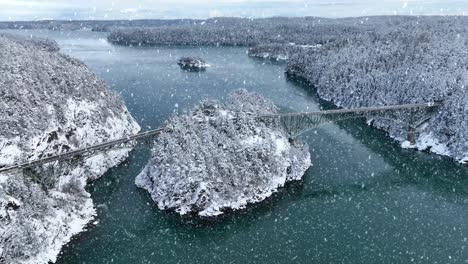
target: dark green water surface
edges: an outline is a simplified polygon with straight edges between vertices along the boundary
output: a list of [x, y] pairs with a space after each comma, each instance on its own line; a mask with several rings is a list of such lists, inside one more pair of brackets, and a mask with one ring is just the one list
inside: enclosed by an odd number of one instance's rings
[[[302, 181], [289, 184], [268, 200], [240, 212], [232, 212], [212, 221], [202, 221], [158, 211], [147, 193], [134, 185], [134, 179], [148, 160], [149, 152], [144, 146], [135, 150], [127, 162], [111, 170], [88, 187], [98, 210], [97, 225], [90, 225], [87, 231], [75, 237], [63, 250], [57, 264], [89, 263], [338, 263], [468, 263], [468, 169], [448, 159], [434, 155], [402, 149], [382, 132], [369, 127], [359, 119], [325, 126], [305, 134], [301, 137], [309, 143], [313, 164]], [[105, 34], [82, 32], [63, 33], [44, 31], [22, 31], [22, 34], [46, 36], [57, 39], [64, 52], [82, 60], [116, 91], [122, 94], [131, 113], [144, 129], [156, 128], [173, 113], [191, 107], [195, 102], [208, 97], [222, 100], [230, 91], [239, 88], [247, 88], [269, 98], [286, 111], [310, 111], [324, 107], [308, 86], [285, 78], [283, 65], [248, 59], [245, 48], [207, 47], [165, 47], [143, 48], [114, 47], [105, 42]], [[200, 55], [213, 66], [203, 73], [191, 73], [180, 70], [175, 62], [182, 55]]]

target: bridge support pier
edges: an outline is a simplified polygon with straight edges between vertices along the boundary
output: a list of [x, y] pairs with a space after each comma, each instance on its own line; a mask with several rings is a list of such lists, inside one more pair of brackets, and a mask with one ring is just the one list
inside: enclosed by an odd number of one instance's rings
[[412, 126], [409, 126], [407, 132], [407, 141], [409, 141], [411, 145], [415, 145], [416, 143], [416, 128]]

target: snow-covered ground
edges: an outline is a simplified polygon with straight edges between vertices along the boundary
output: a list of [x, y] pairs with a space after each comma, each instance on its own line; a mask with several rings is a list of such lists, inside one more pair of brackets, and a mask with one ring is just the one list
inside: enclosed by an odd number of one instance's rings
[[448, 148], [446, 144], [443, 144], [438, 141], [430, 132], [429, 134], [425, 134], [418, 136], [420, 137], [416, 140], [416, 144], [413, 145], [409, 142], [405, 140], [401, 145], [404, 148], [414, 148], [420, 150], [420, 151], [430, 149], [433, 153], [446, 156], [451, 156], [450, 150]]

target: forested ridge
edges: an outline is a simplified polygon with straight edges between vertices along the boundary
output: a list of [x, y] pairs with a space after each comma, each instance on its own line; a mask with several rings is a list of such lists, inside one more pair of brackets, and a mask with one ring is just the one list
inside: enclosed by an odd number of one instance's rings
[[[420, 128], [419, 148], [435, 147], [435, 151], [444, 154], [451, 155], [460, 160], [466, 159], [468, 151], [467, 133], [468, 129], [468, 95], [467, 91], [468, 77], [467, 65], [468, 55], [467, 22], [466, 18], [439, 18], [425, 17], [401, 25], [397, 28], [362, 34], [358, 37], [350, 38], [342, 42], [331, 43], [321, 50], [304, 50], [291, 57], [287, 67], [288, 73], [305, 78], [316, 87], [318, 94], [324, 99], [331, 101], [336, 105], [348, 108], [355, 107], [443, 101], [444, 105], [428, 124], [428, 126]], [[392, 137], [403, 139], [406, 132], [400, 124], [380, 121], [375, 124], [388, 131]], [[448, 148], [440, 148], [437, 143], [444, 145]]]
[[214, 18], [189, 24], [177, 25], [169, 25], [157, 27], [135, 27], [119, 28], [112, 31], [108, 38], [109, 41], [115, 44], [140, 46], [149, 45], [203, 45], [226, 46], [253, 46], [258, 44], [275, 43], [288, 43], [293, 42], [297, 44], [322, 43], [339, 39], [343, 33], [348, 34], [357, 34], [363, 30], [372, 30], [373, 26], [361, 25], [359, 21], [351, 20], [344, 20], [337, 23], [336, 20], [311, 17], [299, 18], [295, 18], [275, 17], [277, 18], [255, 19], [233, 18]]

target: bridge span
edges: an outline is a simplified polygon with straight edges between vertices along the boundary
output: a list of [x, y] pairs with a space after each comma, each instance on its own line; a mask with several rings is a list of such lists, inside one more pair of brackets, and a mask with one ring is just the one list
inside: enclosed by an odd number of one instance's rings
[[[431, 103], [413, 104], [397, 105], [348, 109], [328, 110], [323, 111], [307, 112], [282, 113], [278, 114], [257, 116], [255, 117], [259, 122], [266, 121], [278, 121], [283, 127], [290, 137], [296, 137], [305, 132], [319, 126], [343, 120], [361, 118], [392, 120], [400, 123], [408, 127], [408, 141], [414, 144], [416, 136], [415, 133], [417, 127], [428, 121], [431, 117], [434, 110], [441, 106], [442, 102], [429, 102]], [[0, 168], [0, 173], [18, 169], [25, 169], [57, 161], [79, 157], [83, 157], [95, 155], [95, 153], [108, 151], [113, 149], [126, 148], [131, 148], [132, 146], [124, 145], [141, 139], [154, 137], [165, 131], [171, 131], [167, 128], [159, 128], [133, 135], [70, 151], [35, 160], [26, 161], [6, 167]]]

